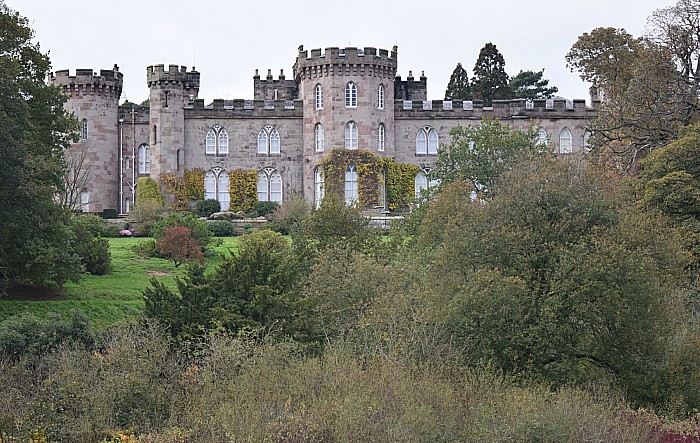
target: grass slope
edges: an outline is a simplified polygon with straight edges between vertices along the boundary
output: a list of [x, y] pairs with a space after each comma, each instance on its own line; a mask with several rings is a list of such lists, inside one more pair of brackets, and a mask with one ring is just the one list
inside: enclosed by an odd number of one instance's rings
[[[99, 326], [107, 326], [127, 317], [137, 315], [144, 306], [142, 292], [150, 283], [152, 277], [172, 288], [176, 288], [175, 277], [184, 276], [185, 266], [176, 268], [171, 261], [158, 258], [143, 258], [128, 249], [144, 239], [140, 238], [109, 238], [112, 261], [111, 273], [103, 276], [85, 275], [79, 283], [68, 282], [61, 291], [55, 295], [38, 299], [27, 299], [20, 294], [13, 299], [0, 299], [0, 321], [25, 312], [43, 317], [52, 312], [66, 317], [73, 310], [78, 309], [84, 312]], [[236, 251], [237, 237], [222, 238], [223, 243], [215, 248], [217, 254], [208, 258], [209, 269], [214, 269], [221, 260], [220, 254], [227, 254]]]

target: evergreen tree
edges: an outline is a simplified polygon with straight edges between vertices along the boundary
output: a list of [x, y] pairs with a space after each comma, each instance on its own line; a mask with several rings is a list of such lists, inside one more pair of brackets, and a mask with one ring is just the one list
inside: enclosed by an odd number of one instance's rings
[[458, 63], [452, 74], [445, 93], [445, 100], [453, 100], [457, 99], [468, 100], [472, 100], [472, 93], [468, 75], [460, 63]]
[[494, 44], [489, 42], [481, 50], [473, 71], [475, 76], [472, 79], [472, 87], [474, 99], [483, 101], [486, 106], [491, 104], [492, 100], [505, 99], [509, 98], [511, 95], [508, 84], [508, 76], [505, 70], [505, 61], [503, 56]]
[[548, 87], [549, 79], [543, 79], [544, 69], [537, 72], [531, 71], [521, 71], [515, 76], [510, 78], [509, 83], [509, 87], [512, 94], [512, 98], [537, 99], [542, 99], [551, 98], [559, 89], [555, 86]]

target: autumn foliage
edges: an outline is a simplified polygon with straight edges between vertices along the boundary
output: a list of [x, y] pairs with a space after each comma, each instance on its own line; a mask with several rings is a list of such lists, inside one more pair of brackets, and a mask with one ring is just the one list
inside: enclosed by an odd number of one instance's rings
[[156, 250], [160, 253], [167, 256], [172, 259], [176, 267], [186, 261], [194, 260], [204, 263], [204, 254], [201, 246], [195, 238], [193, 238], [191, 230], [188, 228], [180, 226], [165, 228], [163, 237], [156, 242]]

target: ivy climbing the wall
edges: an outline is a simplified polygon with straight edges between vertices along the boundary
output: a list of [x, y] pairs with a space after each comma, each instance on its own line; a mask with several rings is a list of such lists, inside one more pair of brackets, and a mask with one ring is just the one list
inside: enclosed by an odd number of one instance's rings
[[230, 211], [242, 211], [248, 213], [254, 211], [257, 201], [257, 181], [258, 171], [254, 170], [247, 170], [238, 169], [230, 173], [229, 178], [230, 206]]
[[415, 178], [420, 169], [417, 165], [402, 163], [398, 163], [387, 157], [381, 159], [381, 163], [385, 176], [386, 194], [388, 209], [392, 211], [402, 208], [407, 208], [413, 201], [415, 197]]
[[366, 150], [349, 150], [342, 148], [335, 148], [318, 163], [323, 169], [326, 195], [334, 196], [342, 200], [345, 190], [345, 173], [349, 165], [355, 165], [358, 176], [358, 194], [360, 207], [373, 207], [379, 203], [379, 192], [381, 186], [385, 189], [388, 208], [392, 211], [409, 206], [413, 202], [414, 196], [415, 176], [420, 170], [418, 166], [410, 164], [398, 163], [387, 157], [379, 157], [373, 152]]
[[377, 205], [380, 181], [382, 176], [379, 157], [371, 151], [361, 149], [355, 150], [350, 150], [342, 148], [335, 148], [318, 163], [324, 170], [325, 188], [326, 196], [332, 196], [342, 200], [345, 192], [345, 174], [349, 165], [354, 164], [358, 175], [358, 195], [360, 207], [368, 207]]
[[172, 210], [180, 212], [188, 211], [190, 209], [189, 204], [190, 201], [198, 202], [204, 199], [205, 194], [204, 185], [205, 170], [198, 168], [189, 170], [185, 170], [181, 177], [170, 174], [162, 174], [160, 177], [161, 182], [165, 187], [166, 192], [173, 195], [174, 200], [171, 206]]

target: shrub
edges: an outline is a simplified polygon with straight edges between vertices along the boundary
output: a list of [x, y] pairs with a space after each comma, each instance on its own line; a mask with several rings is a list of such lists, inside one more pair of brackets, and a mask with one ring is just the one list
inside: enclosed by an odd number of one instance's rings
[[212, 220], [207, 222], [207, 227], [212, 234], [217, 237], [226, 237], [234, 235], [234, 230], [233, 226], [229, 221], [223, 220]]
[[197, 207], [197, 214], [201, 217], [208, 217], [212, 214], [221, 211], [221, 207], [220, 202], [214, 199], [206, 199], [198, 202]]
[[94, 236], [104, 236], [104, 233], [106, 226], [102, 218], [96, 215], [92, 214], [84, 214], [76, 217], [76, 222], [84, 228], [91, 234]]
[[271, 213], [270, 218], [276, 225], [277, 230], [283, 234], [289, 234], [290, 231], [310, 214], [311, 208], [303, 195], [295, 193], [291, 193], [288, 198]]
[[155, 239], [149, 238], [138, 243], [128, 248], [133, 252], [137, 254], [142, 257], [156, 257], [156, 249], [155, 245], [156, 243]]
[[255, 206], [255, 212], [260, 216], [266, 216], [273, 212], [273, 211], [279, 207], [279, 203], [272, 201], [258, 201]]
[[149, 177], [143, 177], [138, 179], [136, 200], [137, 204], [144, 203], [148, 201], [152, 201], [158, 203], [162, 207], [164, 202], [162, 194], [160, 192], [160, 186], [157, 181]]
[[113, 224], [106, 224], [104, 230], [102, 234], [103, 237], [110, 238], [117, 238], [122, 236], [121, 233], [122, 229], [118, 226]]
[[75, 237], [73, 248], [80, 258], [82, 264], [87, 272], [94, 275], [104, 275], [108, 273], [111, 265], [111, 258], [109, 248], [109, 244], [107, 240], [98, 236], [94, 236], [79, 223], [74, 226]]
[[167, 256], [174, 261], [175, 268], [184, 262], [192, 260], [198, 261], [204, 263], [204, 254], [201, 246], [193, 236], [191, 230], [186, 227], [180, 226], [173, 226], [165, 229], [162, 237], [156, 241], [155, 245], [157, 251]]
[[135, 232], [140, 236], [151, 236], [153, 233], [154, 225], [165, 216], [166, 212], [161, 203], [153, 200], [147, 200], [137, 203], [131, 212], [130, 217], [136, 228]]
[[153, 231], [153, 237], [157, 240], [161, 238], [165, 235], [165, 230], [170, 227], [187, 227], [191, 233], [190, 235], [204, 248], [208, 247], [212, 240], [212, 234], [208, 228], [206, 223], [192, 214], [186, 213], [172, 213], [155, 224]]
[[64, 319], [51, 312], [46, 320], [27, 313], [10, 318], [0, 323], [0, 353], [13, 358], [18, 358], [27, 353], [38, 355], [50, 351], [63, 342], [68, 341], [87, 347], [94, 345], [95, 337], [87, 316], [81, 311], [75, 310], [71, 314], [69, 319]]

